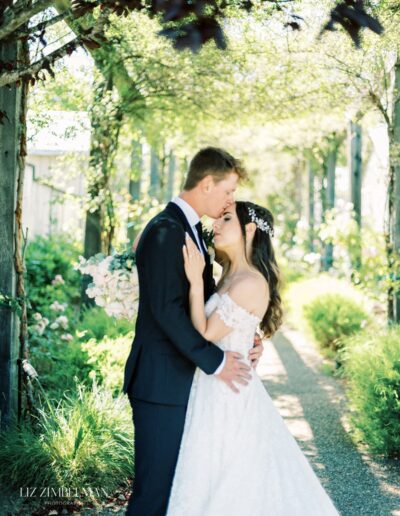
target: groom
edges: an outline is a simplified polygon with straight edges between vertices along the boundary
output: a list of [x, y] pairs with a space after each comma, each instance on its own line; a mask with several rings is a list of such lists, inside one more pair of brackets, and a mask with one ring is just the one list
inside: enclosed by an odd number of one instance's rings
[[[189, 314], [189, 284], [185, 276], [182, 251], [186, 231], [206, 257], [206, 264], [203, 276], [205, 300], [209, 298], [215, 289], [211, 263], [203, 239], [200, 218], [204, 215], [214, 218], [220, 217], [224, 209], [234, 201], [234, 194], [237, 184], [246, 174], [239, 161], [222, 149], [209, 147], [199, 151], [191, 161], [183, 192], [169, 203], [166, 208], [149, 222], [142, 233], [136, 251], [136, 261], [139, 279], [139, 305], [133, 344], [126, 364], [123, 391], [128, 394], [132, 408], [135, 431], [135, 463], [134, 486], [126, 514], [136, 516], [164, 516], [166, 512], [184, 427], [188, 399], [196, 365], [207, 374], [214, 374], [232, 389], [239, 392], [234, 382], [246, 385], [249, 378], [250, 367], [240, 359], [245, 357], [238, 353], [223, 350], [203, 338], [192, 325]], [[255, 367], [263, 351], [262, 343], [258, 341], [248, 355]]]

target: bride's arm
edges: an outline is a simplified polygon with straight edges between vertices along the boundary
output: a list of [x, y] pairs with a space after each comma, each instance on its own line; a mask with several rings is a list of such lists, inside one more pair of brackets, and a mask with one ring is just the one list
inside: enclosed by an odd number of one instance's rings
[[206, 339], [214, 342], [222, 338], [233, 330], [223, 322], [218, 315], [212, 315], [207, 319], [205, 313], [203, 274], [205, 263], [203, 254], [198, 249], [191, 238], [187, 234], [186, 239], [186, 244], [183, 249], [185, 271], [190, 285], [189, 295], [190, 315], [193, 324], [197, 331]]
[[190, 285], [189, 296], [190, 315], [193, 325], [200, 334], [204, 335], [207, 328], [207, 321], [204, 306], [204, 291], [203, 272], [205, 265], [204, 255], [199, 251], [190, 236], [186, 233], [186, 245], [183, 246], [184, 266], [186, 275]]

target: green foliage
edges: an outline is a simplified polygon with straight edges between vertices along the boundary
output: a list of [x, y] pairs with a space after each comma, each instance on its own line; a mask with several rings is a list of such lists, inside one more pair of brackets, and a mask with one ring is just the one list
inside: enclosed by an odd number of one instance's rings
[[345, 346], [341, 354], [344, 365], [344, 372], [348, 381], [347, 395], [352, 411], [350, 418], [355, 438], [363, 441], [368, 444], [371, 450], [389, 456], [400, 456], [400, 327], [396, 326], [389, 329], [384, 329], [377, 332], [363, 332], [354, 336], [346, 338], [344, 342]]
[[291, 267], [288, 261], [280, 257], [277, 259], [279, 264], [282, 282], [283, 289], [287, 289], [291, 283], [306, 279], [306, 274], [301, 270], [295, 267]]
[[54, 334], [50, 337], [49, 332], [37, 337], [37, 344], [31, 347], [31, 361], [39, 375], [39, 379], [46, 392], [53, 398], [58, 399], [63, 393], [74, 390], [76, 378], [83, 384], [88, 385], [93, 377], [97, 377], [99, 383], [110, 389], [114, 395], [121, 391], [124, 364], [128, 355], [133, 336], [132, 331], [135, 323], [124, 319], [116, 319], [107, 315], [102, 307], [93, 307], [85, 310], [83, 317], [76, 327], [76, 337], [68, 343], [60, 338], [56, 339]]
[[79, 343], [73, 341], [72, 329], [78, 316], [78, 311], [80, 287], [80, 273], [74, 270], [73, 265], [78, 259], [80, 248], [66, 234], [55, 237], [38, 237], [28, 245], [26, 256], [26, 285], [27, 295], [30, 305], [28, 312], [28, 322], [30, 353], [32, 364], [37, 371], [42, 385], [53, 396], [58, 397], [63, 392], [73, 388], [74, 376], [83, 381], [88, 381], [88, 374], [90, 370], [86, 364], [86, 355], [81, 349]]
[[82, 348], [87, 354], [87, 363], [92, 368], [91, 377], [96, 377], [98, 383], [113, 394], [118, 395], [121, 391], [123, 383], [124, 366], [126, 362], [131, 346], [133, 338], [133, 332], [126, 335], [114, 338], [106, 337], [99, 341], [92, 339], [82, 344]]
[[[338, 201], [336, 207], [326, 212], [325, 221], [319, 228], [319, 238], [324, 244], [332, 243], [334, 247], [334, 268], [343, 276], [351, 279], [354, 284], [359, 286], [383, 305], [386, 303], [386, 294], [389, 286], [396, 287], [395, 282], [390, 280], [385, 247], [384, 235], [374, 230], [370, 225], [366, 225], [359, 230], [355, 220], [355, 215], [352, 209], [352, 204]], [[354, 266], [361, 251], [359, 267]]]
[[[63, 398], [56, 406], [49, 402], [40, 412], [35, 424], [12, 428], [0, 435], [0, 481], [3, 486], [16, 489], [26, 486], [48, 486], [55, 489], [62, 487], [77, 488], [81, 492], [82, 487], [104, 489], [110, 496], [118, 486], [127, 485], [133, 474], [133, 442], [131, 412], [128, 399], [124, 396], [113, 398], [111, 393], [98, 387], [95, 382], [90, 390], [78, 384], [75, 396]], [[99, 496], [104, 498], [105, 494], [100, 492]], [[94, 499], [98, 498], [94, 492]]]
[[351, 335], [359, 331], [367, 324], [368, 316], [363, 307], [352, 300], [342, 295], [334, 294], [326, 294], [317, 298], [309, 304], [303, 307], [304, 314], [313, 332], [316, 339], [323, 348], [329, 348], [336, 352], [343, 344], [342, 338], [346, 336]]
[[66, 392], [74, 391], [76, 378], [82, 383], [89, 384], [90, 380], [89, 374], [93, 368], [88, 363], [88, 355], [77, 340], [73, 340], [68, 342], [42, 336], [37, 344], [31, 347], [30, 352], [31, 363], [38, 373], [40, 382], [45, 391], [51, 398], [58, 399]]
[[[129, 351], [129, 345], [132, 340], [132, 334], [124, 340], [124, 336], [130, 333], [134, 328], [134, 321], [112, 318], [100, 307], [86, 309], [78, 322], [78, 307], [80, 283], [80, 273], [72, 268], [79, 255], [79, 248], [64, 236], [55, 238], [38, 237], [28, 246], [27, 265], [28, 291], [32, 306], [29, 315], [30, 352], [32, 364], [38, 372], [40, 382], [49, 396], [58, 399], [65, 391], [74, 391], [75, 379], [84, 384], [90, 384], [90, 376], [97, 375], [99, 382], [108, 384], [114, 394], [121, 390], [124, 361]], [[84, 341], [89, 341], [88, 346], [84, 345]], [[116, 356], [121, 349], [121, 357]], [[129, 258], [130, 254], [122, 257]]]
[[52, 110], [56, 109], [68, 111], [85, 111], [92, 98], [92, 94], [91, 73], [89, 73], [90, 62], [78, 67], [71, 65], [70, 58], [68, 57], [56, 63], [55, 68], [56, 74], [52, 80], [45, 83], [41, 81], [37, 81], [30, 93], [29, 98], [29, 106], [34, 109], [40, 104], [44, 111]]
[[146, 194], [142, 194], [139, 200], [133, 200], [129, 197], [129, 205], [128, 203], [127, 208], [129, 215], [129, 222], [128, 226], [133, 227], [136, 235], [142, 230], [148, 222], [153, 217], [164, 208], [164, 205], [157, 200], [158, 199], [153, 198]]
[[22, 314], [22, 304], [25, 298], [21, 297], [13, 297], [6, 294], [4, 294], [0, 293], [0, 306], [5, 307], [7, 307], [13, 311], [20, 317]]
[[[367, 296], [349, 282], [343, 279], [335, 278], [325, 272], [311, 278], [306, 278], [289, 284], [287, 289], [283, 293], [283, 301], [287, 322], [299, 330], [303, 332], [312, 339], [314, 339], [314, 334], [311, 329], [309, 322], [304, 316], [303, 307], [311, 303], [316, 299], [327, 294], [332, 294], [345, 297], [352, 300], [359, 306], [365, 306], [368, 313], [372, 313], [376, 307]], [[382, 322], [376, 316], [376, 324]]]
[[97, 307], [84, 309], [81, 320], [76, 324], [76, 329], [81, 339], [85, 340], [94, 339], [99, 341], [105, 337], [112, 339], [125, 335], [134, 329], [134, 321], [130, 321], [126, 319], [117, 319], [108, 315], [102, 307]]
[[26, 285], [27, 295], [30, 301], [32, 312], [38, 312], [47, 317], [52, 317], [53, 313], [49, 307], [54, 301], [67, 304], [67, 313], [72, 314], [79, 301], [80, 275], [72, 266], [78, 259], [81, 248], [67, 235], [58, 235], [54, 237], [37, 237], [28, 245], [26, 255]]

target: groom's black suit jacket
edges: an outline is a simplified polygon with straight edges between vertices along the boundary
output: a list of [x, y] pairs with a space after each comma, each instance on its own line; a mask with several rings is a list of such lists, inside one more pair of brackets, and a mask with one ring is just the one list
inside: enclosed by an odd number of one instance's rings
[[[169, 202], [165, 209], [150, 221], [141, 235], [136, 252], [136, 262], [139, 279], [139, 305], [134, 338], [125, 369], [123, 392], [129, 392], [135, 398], [163, 404], [187, 405], [196, 365], [207, 374], [213, 374], [223, 360], [223, 352], [219, 347], [204, 339], [191, 323], [189, 308], [189, 284], [185, 275], [182, 249], [185, 242], [185, 230], [196, 243], [194, 234], [182, 210], [175, 203]], [[209, 256], [207, 255], [204, 276], [205, 301], [214, 292], [215, 288]]]

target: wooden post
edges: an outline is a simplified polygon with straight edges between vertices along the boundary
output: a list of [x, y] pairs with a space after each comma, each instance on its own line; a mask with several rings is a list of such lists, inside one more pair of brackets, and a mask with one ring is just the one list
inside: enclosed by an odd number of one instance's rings
[[[129, 191], [131, 198], [132, 202], [138, 201], [140, 198], [141, 182], [143, 170], [143, 153], [142, 144], [135, 140], [132, 141], [131, 160], [131, 167], [129, 183]], [[130, 242], [132, 244], [137, 234], [137, 231], [133, 224], [133, 220], [129, 219], [128, 224], [128, 228], [127, 235]]]
[[165, 200], [167, 202], [171, 200], [174, 194], [175, 173], [176, 171], [176, 159], [172, 149], [169, 154], [168, 165], [168, 176], [166, 193]]
[[150, 196], [154, 197], [158, 199], [160, 191], [160, 162], [159, 157], [154, 147], [151, 147], [151, 151], [150, 174], [150, 185], [149, 192]]
[[182, 161], [181, 175], [180, 180], [180, 190], [182, 191], [184, 186], [189, 168], [189, 160], [187, 156], [185, 156]]
[[303, 201], [302, 195], [303, 179], [303, 174], [304, 166], [301, 160], [297, 158], [294, 164], [294, 173], [295, 195], [295, 199], [296, 211], [298, 219], [300, 220], [302, 215]]
[[361, 227], [361, 199], [362, 177], [362, 134], [360, 125], [350, 121], [348, 131], [348, 150], [349, 154], [348, 158], [350, 177], [350, 182], [351, 200], [355, 214], [355, 218], [358, 228], [358, 235], [357, 246], [353, 260], [353, 266], [355, 269], [359, 269], [361, 265], [361, 237], [360, 233]]
[[[335, 203], [335, 173], [336, 169], [337, 147], [337, 141], [333, 138], [330, 142], [329, 148], [326, 157], [326, 176], [327, 180], [326, 187], [325, 209], [329, 210], [333, 208]], [[325, 255], [323, 258], [323, 271], [328, 271], [333, 265], [333, 243], [327, 243], [325, 249]]]
[[[0, 127], [1, 152], [0, 157], [0, 291], [7, 296], [16, 297], [16, 273], [14, 261], [16, 228], [15, 217], [17, 187], [19, 142], [19, 129], [21, 102], [21, 90], [13, 85], [9, 88], [5, 87], [0, 88], [0, 110], [6, 114]], [[0, 428], [6, 428], [11, 422], [17, 418], [18, 398], [18, 370], [17, 361], [19, 353], [18, 337], [19, 333], [19, 321], [16, 313], [6, 306], [0, 306]], [[14, 62], [18, 61], [19, 45], [15, 40], [7, 42], [0, 42], [0, 60], [6, 62]]]
[[308, 230], [309, 234], [308, 239], [308, 247], [310, 252], [314, 252], [314, 236], [315, 214], [315, 203], [314, 180], [315, 175], [314, 170], [314, 164], [312, 158], [307, 159], [308, 173]]
[[393, 171], [393, 199], [391, 205], [393, 213], [391, 217], [392, 223], [392, 235], [394, 258], [396, 263], [394, 271], [396, 278], [396, 284], [393, 291], [393, 321], [400, 324], [400, 231], [400, 160], [399, 156], [400, 140], [400, 59], [398, 59], [395, 66], [394, 71], [395, 75], [394, 86], [392, 122], [392, 132], [390, 155], [390, 159], [392, 163]]

